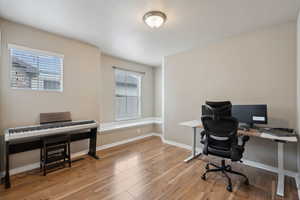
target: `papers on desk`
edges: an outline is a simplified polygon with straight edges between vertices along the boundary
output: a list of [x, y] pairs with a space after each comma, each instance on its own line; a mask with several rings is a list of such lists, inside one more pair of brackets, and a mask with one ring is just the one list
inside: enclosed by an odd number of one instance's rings
[[275, 140], [279, 140], [289, 142], [297, 142], [297, 137], [296, 132], [292, 129], [273, 128], [272, 128], [260, 128], [259, 130], [261, 133], [261, 137], [264, 138]]
[[290, 142], [297, 142], [297, 137], [295, 136], [277, 136], [266, 133], [261, 133], [260, 137], [268, 139], [277, 140], [285, 141]]

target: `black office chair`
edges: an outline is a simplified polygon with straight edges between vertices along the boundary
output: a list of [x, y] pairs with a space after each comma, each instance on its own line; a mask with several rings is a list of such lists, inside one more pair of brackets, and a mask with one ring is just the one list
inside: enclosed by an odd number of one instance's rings
[[[239, 172], [233, 171], [230, 165], [225, 165], [225, 159], [231, 159], [231, 161], [241, 161], [244, 150], [245, 143], [249, 140], [249, 136], [240, 136], [241, 140], [241, 144], [238, 143], [239, 138], [237, 134], [238, 126], [238, 122], [235, 118], [231, 117], [231, 102], [206, 102], [206, 104], [202, 110], [202, 116], [201, 118], [204, 129], [201, 133], [201, 143], [204, 144], [203, 154], [208, 155], [212, 155], [217, 156], [223, 158], [221, 162], [221, 166], [209, 162], [206, 166], [206, 172], [202, 175], [202, 179], [206, 181], [206, 174], [212, 172], [221, 172], [227, 177], [228, 183], [227, 190], [232, 192], [232, 183], [230, 178], [227, 173], [230, 173], [242, 176], [246, 179], [244, 184], [249, 185], [249, 182], [247, 176]], [[211, 170], [210, 166], [215, 167]]]

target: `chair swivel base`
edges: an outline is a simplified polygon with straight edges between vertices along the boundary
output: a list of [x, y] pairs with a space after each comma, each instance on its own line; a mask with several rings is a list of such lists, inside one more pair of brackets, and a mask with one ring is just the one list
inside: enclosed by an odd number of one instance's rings
[[[245, 178], [245, 182], [243, 182], [247, 185], [249, 185], [249, 181], [246, 175], [243, 174], [239, 172], [233, 171], [230, 165], [225, 165], [225, 160], [222, 160], [222, 165], [220, 166], [218, 166], [212, 163], [207, 163], [206, 167], [206, 171], [202, 176], [201, 178], [204, 180], [206, 180], [206, 174], [212, 172], [222, 172], [224, 174], [228, 181], [227, 190], [230, 192], [232, 192], [232, 184], [231, 179], [228, 175], [227, 173], [235, 174], [241, 176], [243, 176]], [[214, 168], [215, 169], [210, 169], [209, 166], [213, 166]]]

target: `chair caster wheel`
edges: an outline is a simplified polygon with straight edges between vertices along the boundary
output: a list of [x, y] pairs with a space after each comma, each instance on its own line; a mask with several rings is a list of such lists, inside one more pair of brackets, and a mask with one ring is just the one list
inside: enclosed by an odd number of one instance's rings
[[244, 183], [245, 185], [249, 185], [249, 180], [247, 178], [246, 181]]
[[233, 186], [229, 185], [228, 184], [227, 189], [229, 192], [232, 192], [232, 187]]
[[203, 175], [200, 177], [204, 180], [206, 180], [206, 176], [204, 175]]

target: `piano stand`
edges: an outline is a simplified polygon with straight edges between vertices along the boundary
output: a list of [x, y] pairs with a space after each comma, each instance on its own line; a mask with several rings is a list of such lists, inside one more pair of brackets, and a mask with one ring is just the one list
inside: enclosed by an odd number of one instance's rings
[[[6, 150], [5, 163], [5, 176], [6, 177], [2, 178], [1, 182], [4, 182], [5, 186], [6, 189], [11, 187], [10, 176], [9, 168], [10, 170], [9, 161], [9, 156], [12, 154], [28, 151], [42, 148], [42, 144], [41, 137], [34, 140], [16, 143], [11, 143], [8, 141], [6, 141], [5, 146]], [[71, 142], [85, 139], [89, 139], [89, 150], [88, 155], [98, 160], [99, 160], [99, 158], [96, 153], [97, 139], [97, 128], [91, 128], [89, 132], [78, 133], [74, 133], [70, 134], [70, 138]]]
[[70, 161], [73, 163], [84, 160], [84, 158], [80, 158], [76, 159]]
[[10, 179], [8, 177], [8, 182], [6, 177], [5, 179], [4, 177], [5, 181], [5, 189], [7, 189], [11, 187]]
[[97, 144], [96, 146], [97, 140], [97, 128], [93, 128], [95, 129], [91, 129], [91, 135], [89, 143], [89, 150], [88, 155], [98, 160], [99, 160], [99, 158], [96, 153], [96, 148]]
[[89, 153], [87, 154], [97, 160], [101, 159], [96, 155], [94, 155]]

